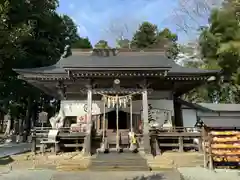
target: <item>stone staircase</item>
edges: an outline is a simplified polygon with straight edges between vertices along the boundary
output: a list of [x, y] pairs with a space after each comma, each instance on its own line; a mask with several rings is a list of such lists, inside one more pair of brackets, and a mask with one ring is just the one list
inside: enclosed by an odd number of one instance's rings
[[165, 153], [162, 155], [161, 155], [154, 157], [151, 155], [142, 155], [142, 157], [146, 159], [149, 167], [152, 169], [150, 170], [158, 170], [171, 169], [175, 169], [181, 167], [198, 167], [203, 165], [203, 157], [201, 154], [197, 153], [182, 153], [175, 152], [171, 153]]
[[149, 168], [147, 164], [147, 161], [137, 153], [127, 152], [120, 153], [114, 152], [107, 153], [109, 154], [100, 153], [94, 158], [92, 158], [92, 161], [89, 167], [89, 170], [96, 171], [149, 171]]
[[91, 162], [91, 157], [89, 156], [85, 156], [81, 154], [77, 154], [76, 152], [76, 155], [74, 155], [71, 157], [70, 158], [62, 156], [61, 160], [56, 163], [56, 169], [60, 171], [83, 171], [87, 170]]

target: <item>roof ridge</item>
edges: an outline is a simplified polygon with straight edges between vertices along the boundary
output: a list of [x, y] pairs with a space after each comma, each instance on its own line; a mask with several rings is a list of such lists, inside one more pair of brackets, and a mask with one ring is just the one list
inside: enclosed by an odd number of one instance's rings
[[95, 50], [108, 50], [113, 51], [111, 50], [116, 50], [120, 52], [164, 52], [167, 50], [164, 48], [130, 48], [132, 49], [126, 48], [99, 48], [85, 49], [75, 48], [70, 49], [73, 51], [84, 52], [91, 52]]
[[108, 57], [111, 56], [135, 56], [152, 55], [165, 55], [165, 52], [163, 51], [159, 51], [152, 49], [152, 51], [138, 50], [128, 51], [127, 49], [126, 51], [122, 49], [94, 49], [86, 50], [86, 49], [82, 51], [81, 49], [72, 49], [72, 55], [89, 56], [93, 55], [94, 56]]

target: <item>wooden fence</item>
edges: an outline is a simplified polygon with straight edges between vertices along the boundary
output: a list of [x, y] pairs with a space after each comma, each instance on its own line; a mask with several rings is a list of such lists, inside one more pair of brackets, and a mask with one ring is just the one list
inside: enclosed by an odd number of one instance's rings
[[[179, 149], [179, 152], [183, 152], [184, 150], [184, 148], [191, 148], [198, 149], [198, 151], [202, 152], [202, 129], [198, 128], [188, 127], [173, 127], [175, 128], [171, 128], [165, 129], [163, 128], [156, 131], [157, 132], [157, 136], [160, 149], [164, 147], [177, 148]], [[169, 142], [164, 142], [165, 139], [169, 140]], [[194, 139], [196, 142], [196, 140], [199, 141], [194, 143]], [[175, 141], [173, 144], [172, 141]]]

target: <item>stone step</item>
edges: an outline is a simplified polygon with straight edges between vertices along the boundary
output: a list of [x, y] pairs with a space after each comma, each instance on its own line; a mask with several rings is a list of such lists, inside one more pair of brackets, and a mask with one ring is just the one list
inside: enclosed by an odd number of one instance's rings
[[146, 161], [141, 160], [137, 161], [126, 161], [122, 160], [116, 161], [94, 161], [93, 159], [92, 163], [97, 164], [107, 164], [105, 163], [110, 164], [114, 164], [112, 163], [117, 164], [121, 163], [130, 164], [145, 164], [148, 162]]
[[88, 168], [73, 167], [66, 166], [62, 166], [60, 167], [56, 167], [56, 170], [61, 171], [84, 171], [88, 169]]
[[145, 160], [140, 160], [142, 159], [138, 160], [137, 159], [135, 160], [131, 160], [127, 159], [129, 160], [121, 159], [123, 160], [119, 159], [109, 160], [110, 161], [106, 160], [94, 160], [93, 158], [92, 162], [99, 163], [106, 163], [104, 162], [113, 163], [123, 163], [121, 162], [130, 163], [147, 163], [147, 161]]
[[110, 161], [111, 162], [126, 161], [134, 161], [138, 160], [136, 161], [146, 162], [146, 160], [145, 159], [133, 158], [129, 157], [125, 157], [121, 158], [118, 157], [114, 158], [100, 158], [92, 159], [92, 161], [101, 162], [107, 161], [108, 163]]
[[149, 167], [143, 166], [100, 166], [102, 167], [98, 166], [93, 166], [95, 167], [90, 167], [89, 170], [100, 171], [149, 171], [150, 169]]
[[91, 165], [90, 165], [89, 169], [95, 171], [149, 171], [149, 167], [148, 166], [147, 161], [138, 154], [136, 154], [129, 152], [125, 153], [121, 153], [113, 152], [114, 153], [103, 154], [99, 154], [95, 157], [97, 158], [92, 159]]
[[99, 157], [101, 158], [91, 159], [94, 161], [113, 161], [111, 162], [120, 161], [136, 161], [134, 160], [146, 161], [146, 160], [138, 158], [139, 157]]
[[117, 167], [121, 166], [126, 167], [131, 167], [135, 166], [148, 167], [148, 165], [146, 164], [138, 164], [134, 163], [130, 164], [123, 163], [113, 164], [115, 163], [109, 164], [111, 163], [97, 164], [93, 163], [89, 166], [98, 167]]

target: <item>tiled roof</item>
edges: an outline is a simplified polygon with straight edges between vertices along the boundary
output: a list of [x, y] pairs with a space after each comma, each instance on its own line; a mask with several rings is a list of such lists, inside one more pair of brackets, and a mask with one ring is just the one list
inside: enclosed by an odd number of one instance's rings
[[150, 52], [130, 52], [128, 51], [124, 52], [120, 52], [115, 56], [111, 55], [106, 57], [107, 56], [93, 56], [91, 51], [74, 51], [72, 56], [59, 60], [55, 65], [46, 67], [27, 69], [16, 69], [14, 70], [21, 74], [24, 73], [43, 73], [57, 74], [66, 73], [65, 68], [76, 68], [90, 70], [118, 70], [122, 69], [131, 70], [131, 69], [138, 70], [146, 69], [148, 70], [159, 69], [163, 68], [169, 70], [169, 75], [173, 74], [197, 74], [195, 75], [202, 74], [216, 74], [220, 70], [206, 70], [194, 68], [189, 68], [183, 67], [177, 64], [172, 60], [167, 58], [163, 52], [154, 51]]
[[240, 112], [240, 104], [223, 104], [207, 103], [200, 103], [198, 104], [204, 107], [213, 111], [227, 111], [238, 112], [236, 111]]
[[203, 122], [207, 127], [216, 128], [240, 128], [240, 118], [238, 117], [229, 117], [231, 116], [227, 117], [223, 116], [224, 117], [218, 116], [216, 117], [212, 116], [210, 117], [201, 117], [201, 121], [203, 121]]

